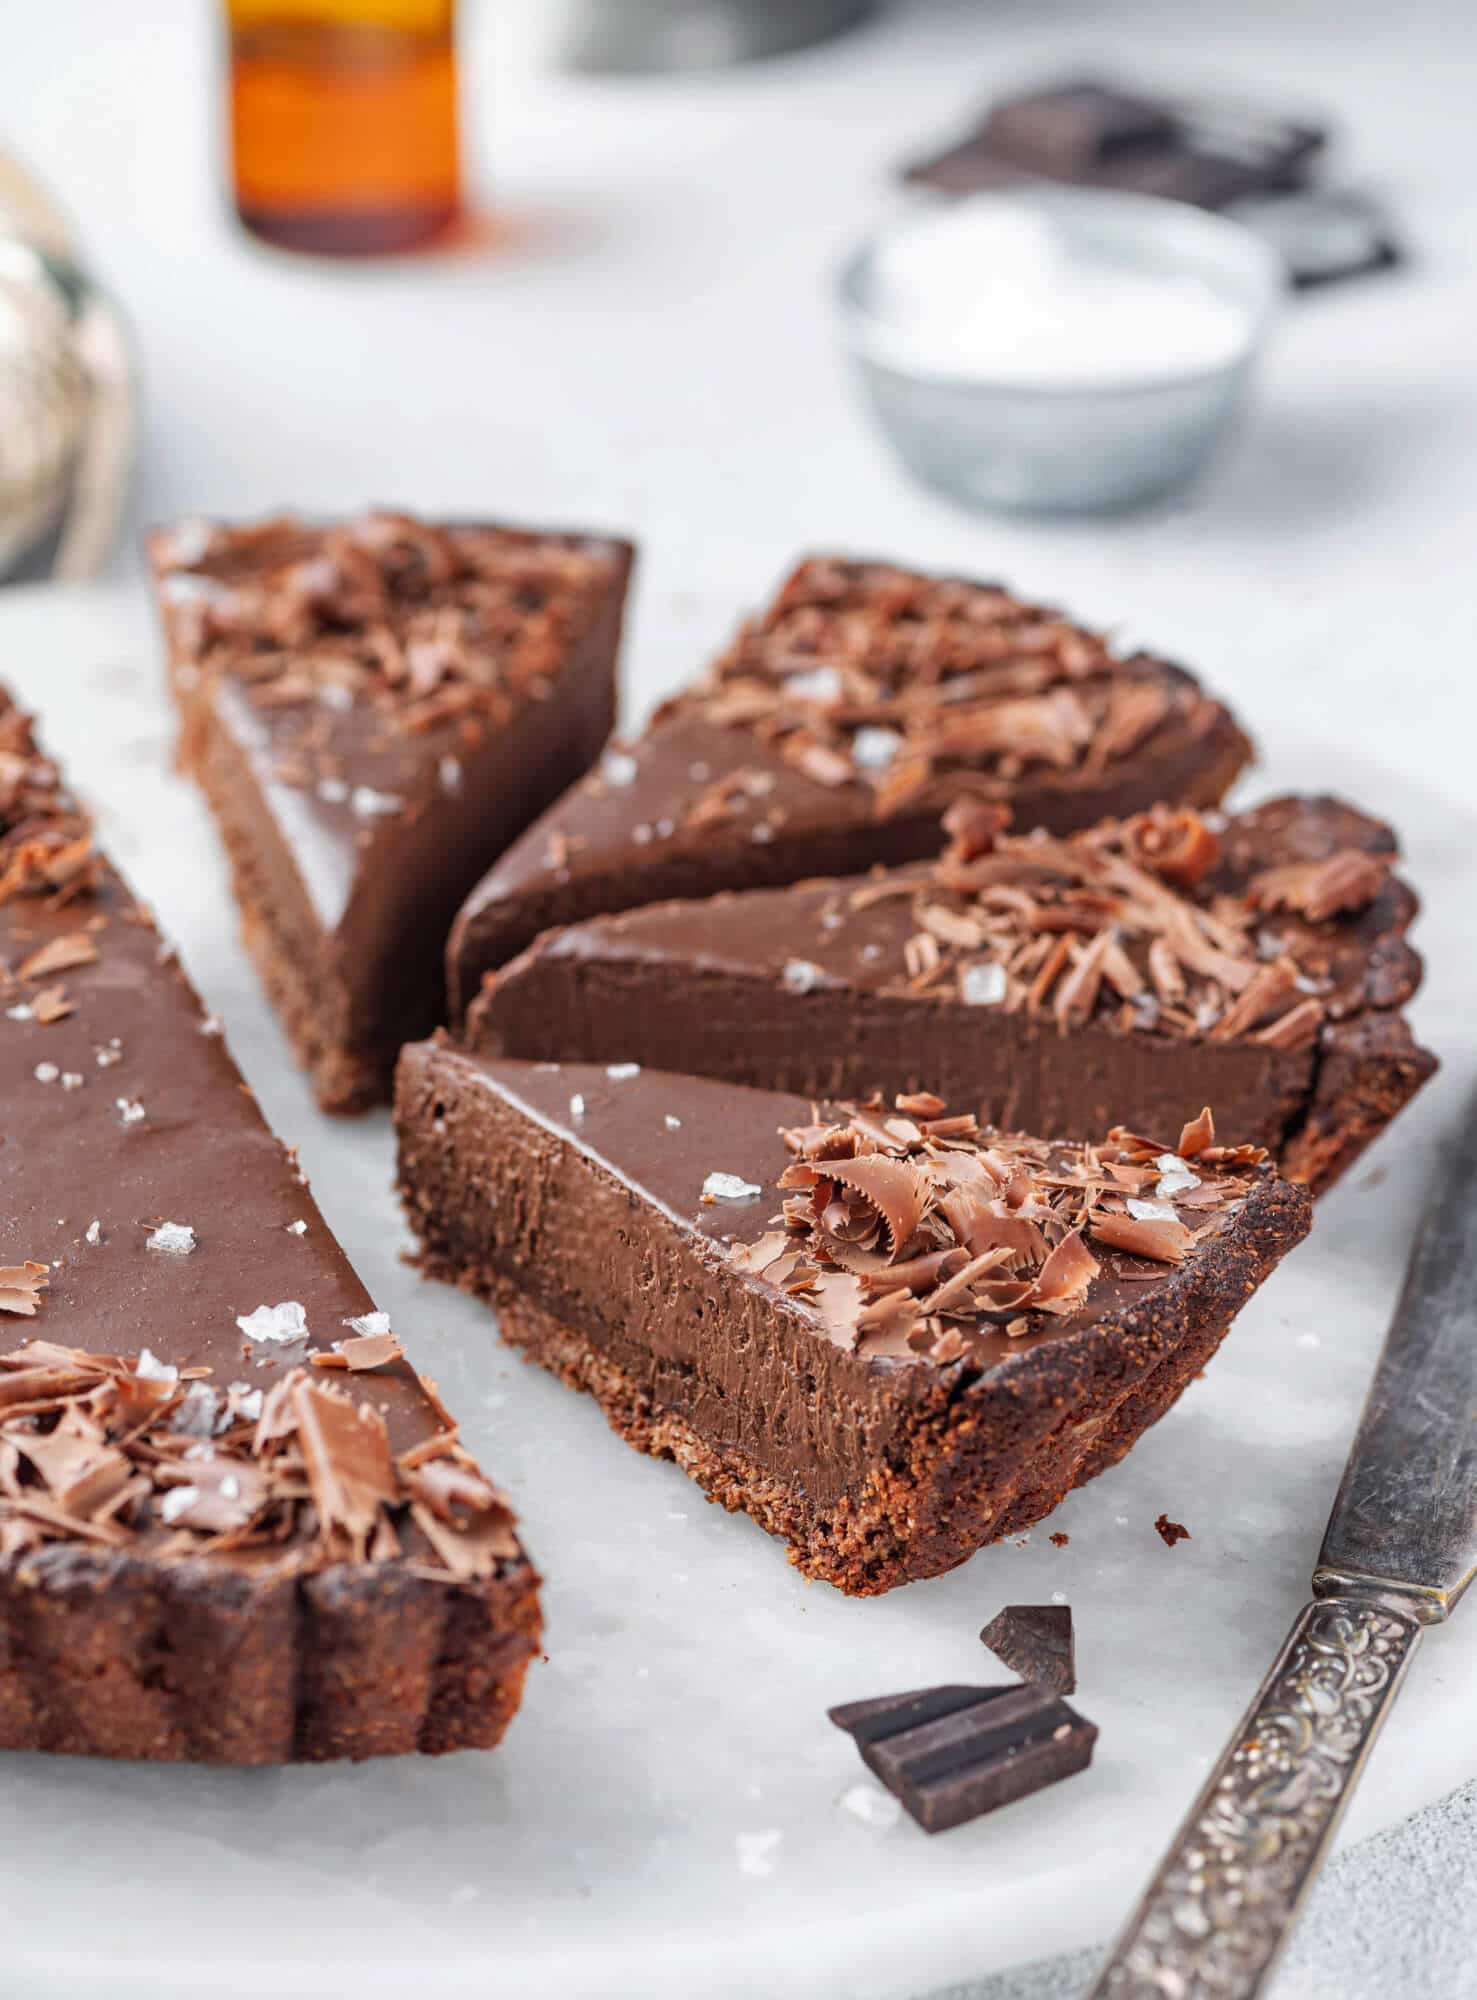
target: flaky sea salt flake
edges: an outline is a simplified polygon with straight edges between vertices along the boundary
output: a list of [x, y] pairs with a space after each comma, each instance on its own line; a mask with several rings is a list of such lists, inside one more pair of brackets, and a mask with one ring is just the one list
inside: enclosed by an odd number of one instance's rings
[[854, 762], [861, 768], [874, 771], [886, 770], [895, 759], [902, 744], [902, 737], [892, 729], [876, 726], [864, 726], [857, 730], [852, 740], [852, 754]]
[[366, 819], [390, 816], [400, 812], [405, 802], [400, 795], [376, 790], [370, 786], [361, 784], [354, 787], [350, 797], [351, 809], [357, 818]]
[[390, 1316], [386, 1312], [375, 1310], [363, 1315], [345, 1318], [343, 1324], [360, 1337], [374, 1338], [391, 1334]]
[[146, 1240], [146, 1247], [152, 1250], [175, 1255], [189, 1255], [199, 1247], [192, 1226], [166, 1221], [155, 1228]]
[[970, 964], [963, 971], [960, 988], [964, 1003], [971, 1006], [997, 1006], [1007, 998], [1008, 980], [1004, 965], [992, 962]]
[[1159, 1221], [1176, 1222], [1178, 1218], [1174, 1207], [1167, 1202], [1145, 1200], [1129, 1197], [1126, 1204], [1129, 1215], [1140, 1221]]
[[702, 1193], [705, 1201], [745, 1201], [759, 1196], [763, 1191], [758, 1184], [750, 1183], [731, 1173], [715, 1171], [708, 1174], [703, 1184]]
[[178, 1380], [178, 1368], [174, 1365], [161, 1362], [146, 1345], [141, 1349], [134, 1371], [137, 1379], [174, 1382]]
[[608, 1079], [615, 1082], [633, 1080], [641, 1074], [641, 1065], [632, 1061], [607, 1065], [606, 1072]]
[[898, 1822], [903, 1808], [898, 1800], [874, 1785], [859, 1782], [840, 1794], [837, 1801], [841, 1808], [866, 1825], [882, 1831], [888, 1830]]
[[751, 1877], [767, 1877], [773, 1873], [778, 1856], [777, 1852], [783, 1839], [783, 1831], [778, 1829], [767, 1829], [758, 1831], [737, 1833], [736, 1848], [739, 1871], [744, 1875]]
[[305, 1310], [298, 1301], [287, 1301], [274, 1305], [262, 1305], [249, 1315], [237, 1316], [236, 1325], [252, 1341], [285, 1344], [305, 1339], [308, 1333]]
[[799, 959], [791, 959], [784, 965], [782, 973], [782, 984], [788, 992], [798, 995], [809, 994], [823, 978], [821, 969], [812, 962]]
[[138, 1101], [120, 1097], [114, 1101], [123, 1125], [131, 1125], [143, 1121], [147, 1115], [144, 1105]]

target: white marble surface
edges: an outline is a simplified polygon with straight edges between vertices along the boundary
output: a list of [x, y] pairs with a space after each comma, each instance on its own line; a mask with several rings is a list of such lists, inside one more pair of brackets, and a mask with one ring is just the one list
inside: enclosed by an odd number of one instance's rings
[[[137, 327], [149, 402], [138, 514], [388, 501], [630, 529], [646, 547], [627, 668], [633, 714], [684, 674], [802, 545], [838, 545], [1006, 575], [1185, 655], [1236, 700], [1267, 752], [1245, 795], [1286, 783], [1340, 787], [1399, 821], [1430, 908], [1419, 935], [1432, 967], [1416, 1021], [1447, 1067], [1242, 1320], [1215, 1367], [1125, 1465], [1061, 1510], [1071, 1542], [990, 1550], [952, 1576], [858, 1606], [798, 1580], [759, 1531], [707, 1508], [685, 1480], [618, 1447], [593, 1408], [500, 1353], [471, 1303], [419, 1287], [400, 1264], [386, 1121], [334, 1126], [314, 1114], [237, 947], [214, 844], [195, 798], [168, 774], [153, 641], [134, 585], [72, 598], [0, 594], [0, 671], [46, 714], [118, 853], [159, 907], [280, 1130], [300, 1143], [329, 1219], [518, 1502], [548, 1578], [549, 1654], [503, 1751], [427, 1764], [237, 1776], [11, 1760], [0, 1808], [0, 1984], [21, 1999], [195, 1992], [208, 1950], [214, 1992], [578, 1995], [908, 1995], [1090, 1941], [1111, 1931], [1297, 1605], [1438, 1141], [1477, 1069], [1473, 633], [1469, 554], [1477, 458], [1468, 89], [1477, 21], [1356, 1], [1337, 9], [1250, 0], [1213, 22], [1171, 4], [911, 7], [871, 32], [784, 65], [679, 87], [558, 83], [522, 69], [530, 9], [481, 19], [474, 47], [493, 182], [510, 220], [502, 240], [436, 262], [350, 271], [279, 260], [240, 241], [220, 222], [212, 180], [205, 10], [181, 0], [73, 3], [7, 16], [5, 132], [71, 203]], [[1303, 80], [1344, 114], [1356, 162], [1406, 210], [1421, 259], [1409, 272], [1296, 306], [1274, 344], [1256, 413], [1213, 478], [1175, 509], [1075, 527], [974, 520], [903, 484], [851, 406], [819, 288], [827, 265], [886, 205], [886, 163], [978, 93], [1107, 48], [1127, 67], [1264, 85]], [[1002, 1601], [1067, 1592], [1082, 1630], [1082, 1706], [1103, 1728], [1090, 1775], [942, 1841], [866, 1825], [836, 1804], [860, 1769], [822, 1711], [845, 1696], [990, 1672], [973, 1634]], [[1431, 1639], [1354, 1808], [1351, 1837], [1384, 1828], [1473, 1772], [1476, 1628]], [[1169, 1553], [1150, 1526], [1166, 1507], [1195, 1537]]]

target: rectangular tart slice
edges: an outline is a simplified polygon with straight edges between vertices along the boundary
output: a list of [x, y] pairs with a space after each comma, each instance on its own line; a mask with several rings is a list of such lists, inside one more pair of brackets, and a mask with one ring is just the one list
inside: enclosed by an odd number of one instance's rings
[[191, 521], [149, 539], [172, 682], [184, 719], [183, 758], [208, 797], [230, 856], [247, 944], [323, 1108], [347, 1113], [388, 1098], [397, 1048], [445, 1019], [444, 952], [453, 917], [468, 891], [521, 830], [587, 769], [613, 724], [615, 665], [632, 552], [625, 542], [487, 526], [435, 525], [381, 512], [323, 528], [284, 518], [242, 527]]
[[468, 1015], [468, 1044], [493, 1056], [646, 1063], [816, 1096], [890, 1095], [926, 1086], [997, 1126], [1059, 1135], [1102, 1130], [1116, 1118], [1150, 1131], [1174, 1122], [1191, 1098], [1210, 1098], [1225, 1139], [1270, 1148], [1289, 1177], [1325, 1190], [1435, 1070], [1399, 1011], [1418, 987], [1422, 963], [1404, 939], [1417, 899], [1390, 869], [1396, 846], [1389, 828], [1330, 797], [1283, 797], [1222, 822], [1163, 808], [1066, 837], [1003, 834], [987, 808], [954, 807], [950, 849], [934, 864], [628, 911], [548, 933], [490, 980]]
[[1215, 805], [1253, 753], [1234, 717], [1183, 670], [1143, 653], [1119, 656], [1102, 637], [998, 586], [916, 574], [890, 565], [816, 558], [802, 562], [763, 616], [751, 622], [697, 684], [668, 701], [639, 740], [610, 748], [595, 771], [544, 815], [489, 873], [465, 905], [452, 939], [449, 974], [454, 1019], [459, 1019], [486, 974], [551, 926], [649, 902], [764, 886], [927, 858], [939, 850], [941, 813], [959, 796], [1009, 803], [1017, 824], [1065, 833], [1163, 801]]
[[505, 1502], [465, 1452], [433, 1386], [417, 1376], [324, 1222], [291, 1156], [268, 1129], [193, 989], [121, 878], [95, 850], [89, 826], [8, 697], [0, 693], [0, 1082], [5, 1108], [0, 1184], [0, 1748], [252, 1765], [494, 1745], [512, 1716], [541, 1633], [537, 1584]]
[[536, 1065], [478, 1060], [441, 1038], [403, 1051], [396, 1089], [402, 1192], [429, 1271], [493, 1301], [505, 1339], [601, 1403], [614, 1429], [640, 1450], [674, 1459], [715, 1499], [779, 1536], [802, 1571], [862, 1596], [952, 1568], [982, 1545], [1041, 1520], [1071, 1488], [1115, 1463], [1207, 1363], [1239, 1308], [1309, 1225], [1307, 1192], [1272, 1178], [1255, 1153], [1217, 1147], [1205, 1114], [1169, 1144], [1116, 1131], [1095, 1147], [995, 1135], [919, 1093], [896, 1107], [815, 1106], [794, 1096], [627, 1066]]

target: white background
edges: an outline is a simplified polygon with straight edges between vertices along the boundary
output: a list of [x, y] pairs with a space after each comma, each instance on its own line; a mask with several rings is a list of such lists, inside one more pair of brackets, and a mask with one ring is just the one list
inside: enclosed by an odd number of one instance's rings
[[[0, 671], [42, 710], [125, 862], [171, 927], [280, 1130], [301, 1145], [331, 1223], [519, 1506], [548, 1580], [549, 1656], [502, 1751], [429, 1764], [233, 1775], [9, 1760], [0, 1797], [0, 1955], [7, 1994], [162, 1993], [215, 1992], [901, 1995], [1108, 1932], [1295, 1611], [1443, 1126], [1457, 1115], [1475, 1068], [1472, 507], [1477, 449], [1470, 83], [1477, 23], [1458, 11], [1350, 5], [920, 5], [817, 53], [717, 80], [581, 83], [535, 71], [536, 7], [478, 9], [468, 63], [496, 228], [453, 255], [352, 269], [285, 260], [239, 238], [221, 215], [211, 9], [193, 0], [55, 0], [5, 10], [0, 132], [68, 203], [137, 333], [147, 404], [137, 517], [388, 503], [633, 532], [644, 552], [626, 665], [632, 715], [687, 673], [803, 547], [836, 547], [1003, 576], [1184, 657], [1236, 703], [1267, 753], [1244, 797], [1284, 783], [1339, 788], [1398, 821], [1429, 910], [1418, 937], [1432, 964], [1416, 1023], [1447, 1068], [1242, 1320], [1210, 1375], [1123, 1466], [1053, 1520], [1072, 1540], [985, 1552], [956, 1575], [859, 1605], [797, 1580], [765, 1537], [609, 1439], [597, 1411], [498, 1352], [477, 1307], [419, 1286], [399, 1264], [387, 1122], [333, 1125], [315, 1115], [238, 951], [214, 845], [196, 800], [165, 772], [166, 725], [150, 628], [132, 582], [97, 596], [0, 595]], [[993, 91], [1107, 54], [1122, 71], [1307, 95], [1338, 110], [1348, 171], [1388, 192], [1417, 252], [1410, 269], [1289, 306], [1250, 422], [1191, 499], [1114, 523], [1042, 524], [971, 518], [905, 484], [851, 402], [825, 303], [828, 269], [894, 200], [888, 167]], [[1082, 1633], [1082, 1707], [1103, 1729], [1090, 1775], [942, 1841], [864, 1826], [834, 1802], [862, 1771], [823, 1713], [832, 1701], [948, 1678], [990, 1678], [973, 1633], [1003, 1603], [1068, 1593]], [[1431, 1639], [1350, 1824], [1367, 1832], [1472, 1774], [1474, 1630]], [[778, 1831], [767, 1875], [740, 1870], [738, 1836]], [[1195, 1536], [1169, 1553], [1150, 1526], [1165, 1507]]]

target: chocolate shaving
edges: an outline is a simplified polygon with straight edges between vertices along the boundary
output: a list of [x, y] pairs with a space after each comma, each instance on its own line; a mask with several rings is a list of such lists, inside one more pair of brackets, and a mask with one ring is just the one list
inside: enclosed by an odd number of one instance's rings
[[[1086, 1241], [1089, 1234], [1108, 1251], [1170, 1265], [1183, 1259], [1196, 1239], [1180, 1210], [1214, 1228], [1214, 1214], [1237, 1205], [1250, 1184], [1237, 1168], [1260, 1168], [1261, 1161], [1216, 1146], [1209, 1112], [1184, 1127], [1185, 1142], [1196, 1148], [1196, 1174], [1179, 1164], [1184, 1195], [1155, 1203], [1169, 1212], [1138, 1218], [1125, 1211], [1124, 1200], [1161, 1182], [1170, 1148], [1160, 1141], [1117, 1130], [1098, 1146], [1072, 1147], [981, 1131], [973, 1117], [944, 1118], [939, 1098], [915, 1092], [889, 1113], [881, 1100], [832, 1108], [781, 1134], [792, 1157], [779, 1178], [785, 1226], [730, 1250], [734, 1263], [815, 1309], [832, 1336], [868, 1354], [919, 1355], [941, 1364], [971, 1360], [984, 1335], [1028, 1333], [1045, 1316], [1069, 1317], [1086, 1308], [1103, 1266]], [[1117, 1276], [1143, 1275], [1115, 1263]]]
[[501, 528], [438, 525], [377, 511], [321, 530], [287, 518], [187, 535], [162, 532], [150, 541], [162, 605], [176, 653], [200, 674], [233, 678], [257, 707], [305, 713], [305, 728], [283, 751], [293, 765], [307, 752], [302, 778], [335, 776], [312, 729], [327, 708], [368, 705], [399, 734], [419, 734], [450, 722], [477, 729], [505, 723], [522, 701], [543, 699], [597, 608], [609, 576], [609, 558], [599, 546]]
[[[720, 728], [744, 728], [785, 762], [827, 788], [855, 785], [870, 789], [874, 813], [882, 819], [911, 808], [925, 795], [976, 807], [968, 787], [1013, 782], [1027, 767], [1104, 769], [1178, 718], [1188, 721], [1200, 697], [1146, 662], [1116, 659], [1102, 638], [998, 587], [915, 574], [886, 565], [814, 559], [800, 564], [765, 615], [748, 623], [701, 682], [662, 707], [657, 721], [694, 712]], [[949, 826], [957, 853], [967, 859], [988, 850], [993, 800]]]
[[296, 1572], [350, 1559], [379, 1563], [404, 1557], [419, 1573], [445, 1580], [480, 1577], [519, 1553], [510, 1510], [446, 1430], [393, 1459], [379, 1410], [295, 1368], [272, 1385], [254, 1425], [239, 1414], [241, 1384], [220, 1395], [204, 1385], [204, 1369], [139, 1373], [143, 1358], [96, 1355], [40, 1340], [0, 1355], [0, 1552], [74, 1540], [173, 1560], [208, 1552]]
[[49, 1265], [27, 1259], [21, 1265], [0, 1267], [0, 1310], [22, 1316], [33, 1316], [41, 1303], [41, 1293], [50, 1286]]
[[1193, 1245], [1194, 1237], [1191, 1231], [1177, 1219], [1137, 1218], [1125, 1213], [1098, 1211], [1091, 1218], [1091, 1232], [1096, 1240], [1113, 1248], [1157, 1262], [1176, 1264], [1182, 1261]]
[[25, 959], [18, 968], [18, 978], [32, 980], [96, 963], [99, 956], [96, 946], [86, 933], [76, 932], [54, 938]]
[[1390, 865], [1387, 857], [1356, 849], [1344, 849], [1321, 861], [1298, 862], [1265, 870], [1253, 878], [1246, 893], [1253, 908], [1292, 911], [1313, 923], [1321, 923], [1340, 913], [1365, 909], [1380, 893], [1388, 880]]
[[907, 896], [914, 926], [883, 975], [883, 984], [913, 993], [950, 994], [963, 1004], [1051, 1018], [1064, 1034], [1091, 1024], [1122, 1033], [1159, 1033], [1184, 1039], [1257, 1040], [1275, 1048], [1296, 1049], [1317, 1041], [1327, 1020], [1345, 1004], [1328, 972], [1330, 940], [1300, 916], [1269, 926], [1259, 914], [1258, 898], [1215, 887], [1221, 840], [1194, 810], [1161, 808], [1065, 837], [1004, 832], [1000, 809], [965, 797], [949, 808], [950, 845], [932, 867], [876, 876], [843, 892], [852, 914]]

